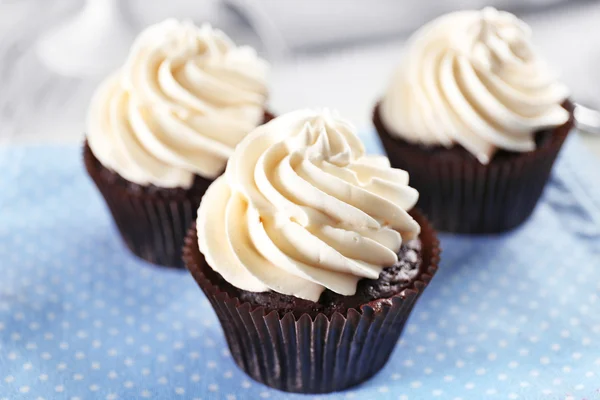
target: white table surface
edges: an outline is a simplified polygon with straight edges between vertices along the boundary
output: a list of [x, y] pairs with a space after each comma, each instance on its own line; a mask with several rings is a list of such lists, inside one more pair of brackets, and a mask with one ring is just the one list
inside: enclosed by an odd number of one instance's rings
[[[40, 33], [75, 10], [81, 3], [76, 1], [0, 0], [0, 145], [20, 143], [76, 143], [82, 140], [85, 129], [85, 116], [89, 100], [101, 77], [81, 79], [60, 76], [46, 69], [38, 60], [33, 46]], [[355, 123], [359, 129], [368, 129], [371, 125], [370, 116], [373, 105], [379, 97], [393, 69], [401, 60], [404, 38], [362, 44], [333, 50], [307, 53], [273, 63], [271, 82], [271, 108], [279, 113], [303, 107], [333, 107]], [[600, 2], [575, 4], [523, 17], [533, 28], [536, 42], [549, 61], [561, 71], [564, 80], [572, 89], [575, 99], [600, 108]], [[600, 138], [583, 134], [586, 143], [600, 158]], [[169, 17], [147, 7], [158, 2], [152, 1], [138, 8], [157, 19]]]

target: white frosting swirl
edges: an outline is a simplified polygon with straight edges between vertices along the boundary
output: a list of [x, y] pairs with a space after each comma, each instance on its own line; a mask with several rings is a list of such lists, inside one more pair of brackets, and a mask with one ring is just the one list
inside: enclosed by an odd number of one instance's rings
[[249, 291], [259, 292], [271, 290], [284, 294], [316, 301], [325, 288], [344, 295], [354, 295], [357, 283], [361, 278], [377, 279], [383, 268], [394, 264], [403, 239], [414, 239], [420, 231], [420, 225], [406, 212], [414, 206], [418, 198], [418, 191], [408, 186], [408, 173], [390, 167], [387, 157], [365, 155], [363, 145], [348, 122], [327, 111], [301, 110], [284, 115], [256, 129], [239, 144], [227, 167], [226, 173], [210, 186], [199, 208], [197, 225], [200, 248], [210, 266], [234, 286]]
[[199, 28], [188, 22], [180, 22], [171, 19], [145, 29], [136, 40], [124, 67], [101, 84], [91, 102], [88, 120], [88, 142], [94, 154], [104, 166], [116, 172], [127, 180], [144, 185], [151, 184], [167, 188], [178, 187], [189, 188], [196, 174], [209, 179], [216, 178], [224, 169], [228, 158], [239, 141], [250, 131], [262, 123], [267, 91], [265, 80], [268, 65], [250, 47], [236, 47], [224, 33], [207, 25]]
[[443, 16], [429, 23], [416, 32], [409, 42], [406, 59], [396, 72], [382, 101], [380, 109], [382, 121], [390, 133], [410, 142], [451, 147], [456, 142], [472, 153], [483, 164], [488, 163], [497, 149], [519, 152], [535, 150], [534, 133], [544, 128], [562, 125], [569, 119], [569, 114], [561, 105], [568, 95], [568, 89], [557, 81], [557, 77], [535, 53], [531, 44], [530, 28], [512, 14], [488, 8], [481, 11], [460, 11]]

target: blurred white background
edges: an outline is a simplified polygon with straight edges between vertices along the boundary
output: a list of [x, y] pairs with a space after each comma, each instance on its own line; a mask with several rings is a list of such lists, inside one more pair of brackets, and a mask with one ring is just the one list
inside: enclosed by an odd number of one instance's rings
[[[0, 0], [0, 144], [31, 143], [76, 143], [82, 140], [88, 103], [94, 89], [106, 73], [124, 61], [124, 52], [135, 34], [147, 25], [171, 17], [190, 19], [199, 24], [209, 22], [225, 31], [237, 42], [252, 45], [272, 63], [270, 106], [277, 114], [302, 107], [329, 107], [337, 109], [361, 129], [369, 129], [372, 107], [382, 92], [394, 68], [401, 60], [404, 41], [409, 33], [431, 18], [457, 8], [480, 8], [489, 5], [515, 12], [532, 26], [536, 43], [548, 60], [562, 73], [563, 79], [571, 87], [576, 100], [600, 109], [600, 2], [581, 0], [444, 0], [421, 2], [407, 0], [246, 0], [88, 0], [94, 8], [64, 34], [53, 35], [56, 29], [79, 15], [85, 4], [85, 0]], [[588, 135], [583, 136], [589, 146], [600, 155], [600, 140]], [[111, 3], [115, 8], [112, 13], [102, 15]]]

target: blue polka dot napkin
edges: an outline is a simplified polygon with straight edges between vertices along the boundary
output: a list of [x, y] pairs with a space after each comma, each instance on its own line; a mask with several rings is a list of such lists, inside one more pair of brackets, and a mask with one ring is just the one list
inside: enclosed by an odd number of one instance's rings
[[[247, 378], [232, 361], [219, 325], [210, 306], [188, 272], [157, 268], [136, 259], [126, 251], [94, 186], [85, 174], [78, 147], [17, 147], [0, 149], [0, 399], [268, 399], [305, 398], [272, 390]], [[600, 399], [600, 188], [597, 184], [600, 165], [572, 135], [561, 155], [550, 182], [531, 220], [512, 233], [490, 237], [441, 236], [443, 250], [441, 268], [417, 305], [400, 342], [386, 367], [369, 382], [345, 392], [314, 397], [325, 399], [572, 399]], [[367, 136], [368, 147], [373, 151], [381, 151], [373, 136]]]

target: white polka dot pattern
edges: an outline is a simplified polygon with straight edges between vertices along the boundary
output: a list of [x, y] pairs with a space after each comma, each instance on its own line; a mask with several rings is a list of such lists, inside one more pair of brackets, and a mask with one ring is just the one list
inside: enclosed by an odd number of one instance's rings
[[[185, 399], [306, 398], [271, 390], [249, 379], [234, 365], [213, 310], [187, 272], [153, 267], [131, 257], [122, 244], [96, 190], [84, 174], [78, 148], [11, 148], [0, 150], [0, 332], [0, 399]], [[600, 170], [572, 138], [566, 146], [541, 203], [530, 221], [514, 232], [496, 237], [454, 237], [442, 234], [442, 266], [420, 300], [388, 365], [368, 383], [340, 394], [320, 395], [320, 399], [435, 399], [520, 399], [595, 398], [599, 390], [600, 352], [600, 273], [595, 262], [600, 254], [600, 191], [592, 186], [590, 171]]]

